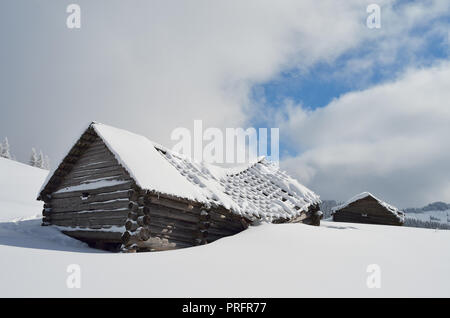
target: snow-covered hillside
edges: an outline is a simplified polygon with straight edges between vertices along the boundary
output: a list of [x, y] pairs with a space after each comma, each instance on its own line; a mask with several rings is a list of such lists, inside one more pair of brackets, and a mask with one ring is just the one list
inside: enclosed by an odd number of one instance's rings
[[416, 219], [425, 222], [437, 222], [450, 225], [450, 210], [447, 210], [443, 211], [424, 211], [420, 213], [406, 213], [406, 218]]
[[0, 221], [3, 221], [40, 214], [42, 211], [42, 203], [35, 200], [40, 187], [47, 175], [49, 171], [29, 166], [10, 159], [0, 158]]
[[[20, 220], [0, 222], [0, 297], [24, 296], [39, 297], [53, 296], [62, 297], [116, 296], [121, 297], [165, 297], [169, 296], [190, 297], [280, 297], [352, 296], [363, 297], [412, 296], [433, 296], [450, 297], [450, 231], [439, 231], [427, 229], [330, 222], [323, 222], [320, 227], [297, 224], [268, 224], [252, 227], [237, 235], [203, 246], [164, 252], [129, 254], [115, 254], [92, 249], [80, 242], [64, 235], [52, 227], [41, 227], [39, 217], [31, 217], [40, 214], [42, 207], [35, 203], [35, 195], [45, 177], [46, 172], [13, 162], [0, 160], [0, 188], [6, 190], [1, 194], [0, 212], [4, 219], [31, 216]], [[77, 264], [81, 270], [81, 288], [67, 288], [68, 268], [70, 264]], [[380, 275], [381, 288], [367, 288], [368, 268], [370, 264], [377, 264], [381, 270]], [[12, 204], [16, 205], [14, 209], [7, 208]]]

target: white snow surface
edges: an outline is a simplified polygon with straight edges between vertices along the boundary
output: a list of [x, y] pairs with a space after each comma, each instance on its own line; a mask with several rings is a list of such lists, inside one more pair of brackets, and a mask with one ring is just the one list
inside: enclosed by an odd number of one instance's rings
[[47, 170], [36, 168], [10, 159], [0, 158], [0, 221], [3, 221], [42, 213], [42, 203], [35, 200], [40, 186], [48, 174]]
[[[450, 231], [375, 225], [328, 222], [322, 222], [320, 227], [297, 224], [266, 224], [251, 227], [240, 234], [221, 239], [208, 245], [172, 251], [134, 254], [115, 254], [89, 248], [83, 243], [60, 233], [57, 227], [50, 226], [42, 227], [39, 215], [43, 208], [34, 199], [40, 184], [45, 178], [46, 171], [0, 159], [0, 194], [9, 194], [1, 196], [0, 205], [0, 272], [0, 297], [319, 297], [450, 297]], [[68, 289], [66, 283], [70, 274], [66, 271], [71, 264], [79, 264], [81, 271], [81, 288]], [[368, 289], [366, 282], [370, 274], [366, 268], [371, 264], [379, 265], [381, 272], [381, 288]], [[26, 184], [28, 195], [22, 194]]]
[[[172, 251], [131, 254], [114, 254], [88, 248], [83, 244], [60, 233], [54, 227], [41, 227], [38, 218], [16, 222], [0, 223], [0, 297], [216, 297], [432, 297], [450, 297], [450, 231], [438, 231], [426, 229], [360, 224], [325, 222], [319, 227], [297, 224], [265, 224], [250, 228], [240, 234], [222, 239], [208, 245]], [[71, 264], [78, 264], [81, 270], [81, 289], [66, 288], [67, 267]], [[371, 263], [379, 265], [381, 272], [381, 288], [369, 289], [366, 284], [369, 274], [366, 270]]]

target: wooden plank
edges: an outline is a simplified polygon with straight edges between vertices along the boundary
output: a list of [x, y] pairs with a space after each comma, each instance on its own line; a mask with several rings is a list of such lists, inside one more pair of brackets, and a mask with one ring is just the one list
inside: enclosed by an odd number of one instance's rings
[[52, 193], [51, 195], [52, 199], [61, 198], [80, 196], [84, 193], [87, 192], [91, 195], [97, 195], [101, 193], [109, 193], [117, 191], [128, 190], [132, 190], [135, 186], [134, 181], [131, 180], [129, 181], [124, 180], [124, 183], [106, 187], [101, 187], [94, 189], [84, 190], [72, 191], [68, 192]]
[[112, 200], [117, 199], [128, 199], [129, 195], [129, 190], [122, 190], [119, 192], [115, 191], [111, 192], [95, 194], [91, 194], [86, 198], [82, 198], [82, 195], [70, 197], [62, 198], [54, 198], [50, 200], [47, 207], [51, 207], [52, 205], [56, 206], [60, 206], [61, 204], [68, 205], [74, 205], [83, 203], [85, 204], [95, 202], [103, 202]]
[[152, 215], [150, 213], [150, 224], [153, 224], [161, 226], [170, 226], [175, 229], [181, 228], [180, 229], [196, 231], [198, 228], [198, 224], [193, 222], [187, 222], [158, 216]]
[[[65, 184], [60, 184], [57, 188], [55, 192], [57, 192], [60, 190], [77, 186], [81, 186], [88, 185], [95, 183], [100, 184], [100, 182], [105, 181], [112, 181], [125, 182], [129, 181], [131, 182], [132, 180], [128, 178], [111, 176], [112, 177], [106, 177], [97, 179], [87, 180], [80, 182], [74, 181], [69, 183], [67, 182], [63, 183]], [[86, 192], [88, 190], [86, 190], [82, 192]]]
[[64, 230], [63, 233], [74, 238], [82, 240], [96, 241], [100, 241], [114, 243], [121, 243], [120, 239], [122, 234], [121, 232], [101, 231], [76, 230]]
[[125, 172], [123, 168], [119, 165], [115, 164], [117, 165], [108, 165], [100, 168], [96, 168], [88, 167], [83, 169], [77, 168], [73, 168], [68, 175], [75, 178], [78, 177], [86, 176], [92, 174], [103, 172], [115, 171], [120, 172]]
[[69, 220], [73, 218], [102, 218], [127, 217], [129, 211], [127, 210], [98, 210], [84, 213], [80, 212], [74, 212], [54, 213], [50, 213], [49, 216], [52, 220]]
[[52, 214], [54, 214], [70, 212], [91, 211], [107, 210], [128, 209], [128, 205], [129, 203], [128, 199], [123, 200], [125, 201], [103, 202], [96, 203], [94, 202], [85, 204], [75, 205], [68, 205], [60, 204], [57, 206], [53, 204], [51, 210]]
[[217, 227], [221, 227], [232, 230], [237, 230], [237, 231], [245, 229], [246, 227], [243, 225], [241, 220], [237, 221], [233, 221], [224, 219], [216, 219], [212, 218], [210, 221], [210, 223], [216, 225]]
[[126, 220], [126, 217], [120, 217], [116, 218], [107, 218], [109, 219], [101, 218], [74, 218], [63, 220], [57, 220], [51, 219], [50, 224], [54, 225], [66, 227], [82, 227], [95, 229], [99, 229], [106, 226], [123, 226]]
[[66, 184], [76, 182], [82, 182], [86, 180], [93, 179], [99, 179], [105, 177], [109, 177], [117, 175], [123, 178], [129, 177], [125, 170], [120, 167], [115, 168], [117, 169], [107, 169], [105, 170], [101, 169], [94, 171], [89, 171], [81, 173], [73, 173], [71, 172], [67, 174], [64, 178], [63, 183]]
[[180, 202], [165, 198], [151, 195], [147, 195], [145, 198], [145, 203], [148, 204], [152, 204], [161, 205], [172, 209], [196, 213], [200, 214], [200, 210], [194, 208], [194, 206], [183, 202]]
[[192, 213], [185, 212], [178, 210], [171, 209], [164, 206], [157, 205], [153, 204], [149, 204], [147, 205], [150, 209], [150, 217], [155, 216], [164, 217], [170, 219], [178, 220], [188, 222], [194, 223], [198, 223], [199, 221], [199, 216]]
[[124, 171], [123, 167], [116, 162], [108, 161], [102, 161], [98, 162], [93, 162], [90, 164], [74, 165], [70, 171], [70, 174], [73, 175], [83, 174], [85, 171], [86, 173], [95, 172], [101, 170], [107, 171], [114, 168], [118, 169], [122, 169]]
[[118, 170], [106, 171], [99, 171], [95, 173], [88, 173], [83, 175], [77, 176], [72, 176], [68, 175], [66, 178], [67, 183], [83, 183], [88, 182], [92, 180], [107, 178], [111, 177], [111, 178], [115, 177], [117, 179], [130, 179], [126, 173], [122, 170]]
[[80, 164], [92, 163], [102, 161], [111, 160], [113, 157], [110, 155], [106, 153], [102, 153], [102, 154], [91, 155], [83, 156], [79, 156], [81, 157], [77, 158], [77, 162]]
[[100, 140], [98, 140], [91, 142], [87, 149], [88, 150], [92, 150], [101, 149], [109, 151], [109, 149], [107, 147], [103, 142], [103, 141], [99, 139]]
[[182, 203], [185, 205], [191, 205], [195, 208], [202, 208], [203, 204], [203, 203], [193, 201], [186, 199], [165, 194], [158, 193], [157, 191], [152, 191], [146, 190], [146, 196], [155, 197], [160, 199], [164, 199], [169, 200], [175, 202]]
[[109, 155], [111, 154], [109, 150], [104, 146], [92, 148], [91, 147], [85, 150], [81, 155], [82, 157], [85, 156], [92, 156], [102, 154]]
[[112, 166], [121, 166], [114, 158], [111, 158], [100, 161], [96, 161], [85, 163], [80, 163], [78, 162], [74, 164], [73, 165], [71, 169], [75, 169], [76, 171], [80, 171], [94, 169], [99, 169]]

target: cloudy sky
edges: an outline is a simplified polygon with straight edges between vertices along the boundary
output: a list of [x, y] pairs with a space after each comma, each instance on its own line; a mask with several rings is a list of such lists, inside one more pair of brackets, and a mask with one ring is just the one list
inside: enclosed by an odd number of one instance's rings
[[[450, 202], [450, 37], [449, 32], [450, 4], [448, 0], [398, 1], [332, 0], [158, 1], [99, 1], [5, 0], [0, 2], [0, 138], [8, 136], [13, 152], [20, 161], [27, 161], [32, 147], [42, 149], [56, 162], [87, 122], [95, 120], [143, 134], [156, 141], [171, 146], [170, 133], [177, 127], [192, 128], [194, 119], [202, 119], [205, 127], [280, 127], [281, 166], [325, 199], [344, 200], [362, 191], [369, 191], [400, 207], [417, 206], [439, 200]], [[381, 7], [381, 29], [370, 29], [366, 26], [367, 4], [376, 3]], [[68, 29], [66, 8], [72, 2], [81, 6], [81, 29]]]

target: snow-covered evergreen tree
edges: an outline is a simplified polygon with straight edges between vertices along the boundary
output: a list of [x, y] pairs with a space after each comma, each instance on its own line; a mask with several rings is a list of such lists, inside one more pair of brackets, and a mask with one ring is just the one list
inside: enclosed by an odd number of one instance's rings
[[45, 160], [42, 150], [40, 150], [38, 156], [36, 168], [37, 167], [42, 169], [44, 166], [44, 162]]
[[38, 156], [35, 148], [32, 148], [32, 152], [30, 158], [29, 165], [35, 167], [37, 167], [38, 161]]
[[1, 151], [0, 156], [4, 158], [11, 159], [10, 148], [10, 146], [7, 138], [6, 136], [3, 142]]
[[47, 170], [50, 170], [50, 160], [48, 156], [49, 155], [45, 155], [44, 161], [44, 165], [43, 168]]
[[31, 166], [43, 169], [50, 170], [50, 160], [48, 156], [43, 154], [42, 150], [41, 149], [38, 153], [35, 148], [32, 148], [32, 152], [30, 157], [29, 164]]

